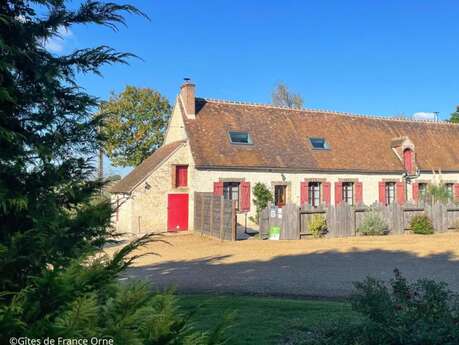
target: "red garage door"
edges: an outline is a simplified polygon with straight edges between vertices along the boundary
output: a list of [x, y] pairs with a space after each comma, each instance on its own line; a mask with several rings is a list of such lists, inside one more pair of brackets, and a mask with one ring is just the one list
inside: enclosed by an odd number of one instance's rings
[[188, 229], [188, 194], [168, 194], [168, 231], [182, 231]]

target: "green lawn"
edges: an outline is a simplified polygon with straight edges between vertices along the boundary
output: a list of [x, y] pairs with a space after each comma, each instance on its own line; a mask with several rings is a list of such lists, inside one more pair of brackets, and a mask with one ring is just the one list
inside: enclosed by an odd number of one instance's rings
[[209, 329], [216, 325], [222, 318], [226, 311], [236, 311], [235, 323], [231, 331], [232, 340], [231, 344], [276, 344], [291, 331], [303, 327], [309, 327], [321, 321], [356, 317], [349, 304], [344, 302], [322, 301], [262, 297], [219, 295], [179, 295], [179, 303], [184, 310], [191, 311], [198, 307], [198, 311], [192, 317], [198, 328], [203, 329]]

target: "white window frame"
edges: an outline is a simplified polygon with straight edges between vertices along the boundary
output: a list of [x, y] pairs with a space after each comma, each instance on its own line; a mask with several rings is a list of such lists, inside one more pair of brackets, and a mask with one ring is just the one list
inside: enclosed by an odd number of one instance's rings
[[319, 207], [321, 204], [322, 185], [321, 182], [311, 181], [312, 182], [308, 182], [308, 204], [311, 206], [315, 207]]
[[342, 182], [342, 198], [343, 202], [349, 204], [347, 205], [353, 206], [354, 204], [354, 199], [355, 189], [354, 182]]
[[385, 185], [385, 201], [386, 205], [390, 205], [395, 203], [396, 201], [396, 182], [386, 182]]

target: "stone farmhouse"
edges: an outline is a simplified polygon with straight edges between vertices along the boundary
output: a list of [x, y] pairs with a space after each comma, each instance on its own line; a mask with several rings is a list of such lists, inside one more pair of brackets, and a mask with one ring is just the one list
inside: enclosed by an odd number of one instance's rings
[[188, 80], [181, 86], [165, 136], [165, 144], [110, 189], [118, 207], [113, 221], [119, 231], [133, 233], [193, 230], [194, 192], [211, 192], [236, 201], [239, 221], [255, 213], [252, 189], [257, 182], [262, 182], [271, 189], [277, 206], [281, 207], [288, 202], [315, 206], [344, 203], [352, 204], [381, 202], [387, 204], [420, 200], [439, 171], [453, 199], [459, 202], [459, 125], [444, 122], [424, 121], [358, 115], [319, 110], [293, 109], [264, 105], [215, 100], [195, 97], [195, 85]]

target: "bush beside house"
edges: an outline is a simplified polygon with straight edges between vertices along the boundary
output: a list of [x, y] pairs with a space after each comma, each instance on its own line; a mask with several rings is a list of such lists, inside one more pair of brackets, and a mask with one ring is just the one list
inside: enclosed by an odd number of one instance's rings
[[433, 234], [434, 232], [433, 226], [431, 221], [430, 218], [425, 215], [417, 215], [412, 218], [410, 222], [410, 227], [414, 234]]
[[363, 219], [361, 225], [357, 228], [357, 232], [363, 235], [384, 235], [388, 233], [388, 226], [379, 214], [376, 211], [372, 210], [366, 214]]
[[326, 233], [327, 229], [327, 225], [326, 218], [322, 215], [313, 215], [312, 219], [311, 220], [308, 225], [309, 230], [315, 239], [323, 236]]

